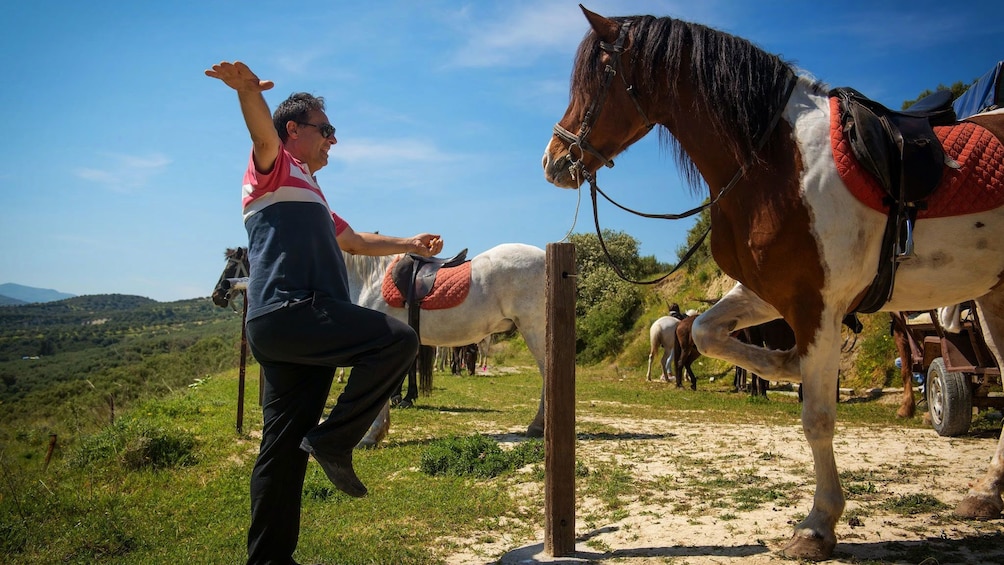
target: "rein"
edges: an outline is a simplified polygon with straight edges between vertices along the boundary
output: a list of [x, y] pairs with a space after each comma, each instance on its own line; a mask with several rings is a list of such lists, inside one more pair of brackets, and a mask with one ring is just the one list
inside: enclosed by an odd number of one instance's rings
[[[690, 248], [672, 270], [659, 278], [648, 281], [637, 281], [627, 277], [613, 260], [604, 242], [598, 217], [597, 192], [619, 209], [644, 218], [674, 220], [683, 219], [699, 213], [713, 206], [736, 186], [745, 174], [754, 157], [764, 146], [779, 122], [797, 81], [797, 76], [792, 73], [786, 85], [783, 101], [776, 110], [768, 126], [758, 140], [752, 155], [736, 172], [731, 179], [713, 199], [706, 203], [679, 214], [653, 214], [640, 212], [621, 205], [601, 190], [596, 181], [596, 176], [585, 168], [582, 158], [588, 153], [599, 159], [606, 167], [612, 168], [615, 164], [585, 140], [592, 129], [592, 122], [602, 109], [614, 77], [621, 74], [626, 90], [639, 113], [646, 122], [646, 126], [650, 131], [656, 124], [650, 121], [640, 104], [634, 86], [628, 83], [622, 68], [623, 45], [632, 22], [625, 22], [621, 27], [618, 38], [613, 45], [600, 41], [600, 48], [613, 55], [613, 66], [607, 65], [600, 95], [589, 107], [580, 125], [578, 135], [572, 134], [558, 124], [553, 127], [554, 135], [569, 144], [568, 151], [570, 162], [569, 170], [574, 179], [584, 179], [589, 183], [596, 233], [601, 247], [615, 273], [625, 282], [647, 285], [659, 283], [673, 274], [683, 266], [702, 244], [711, 230], [711, 225]], [[573, 160], [573, 147], [579, 149], [579, 158]]]

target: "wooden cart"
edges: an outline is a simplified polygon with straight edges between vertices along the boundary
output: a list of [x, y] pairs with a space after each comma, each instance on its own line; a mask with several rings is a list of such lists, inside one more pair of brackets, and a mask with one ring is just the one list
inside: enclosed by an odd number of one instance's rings
[[1004, 396], [1001, 392], [1001, 373], [996, 361], [986, 345], [974, 304], [970, 301], [960, 305], [960, 332], [952, 333], [943, 328], [935, 311], [925, 312], [900, 312], [906, 321], [907, 337], [911, 352], [911, 371], [925, 375], [924, 391], [933, 428], [942, 436], [957, 436], [968, 432], [972, 419], [973, 409], [1004, 408]]

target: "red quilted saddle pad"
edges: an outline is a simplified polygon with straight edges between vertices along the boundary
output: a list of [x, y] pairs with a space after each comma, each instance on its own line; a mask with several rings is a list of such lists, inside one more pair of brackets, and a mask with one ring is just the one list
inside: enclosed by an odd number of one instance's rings
[[[963, 122], [952, 126], [935, 127], [934, 131], [942, 143], [946, 154], [962, 166], [958, 169], [945, 167], [941, 182], [937, 188], [927, 200], [927, 209], [919, 211], [918, 218], [946, 217], [981, 212], [996, 208], [1004, 204], [1004, 146], [991, 132], [973, 123]], [[878, 211], [887, 212], [888, 208], [881, 203], [885, 194], [876, 180], [860, 165], [842, 131], [837, 98], [830, 97], [831, 121], [830, 137], [833, 155], [838, 172], [850, 192], [864, 204]]]
[[[471, 262], [467, 261], [455, 267], [442, 268], [437, 272], [435, 282], [431, 291], [421, 303], [421, 310], [427, 310], [448, 309], [459, 305], [464, 302], [470, 292], [471, 272]], [[390, 306], [400, 308], [405, 307], [405, 299], [392, 280], [391, 274], [395, 265], [401, 258], [397, 258], [390, 265], [385, 273], [381, 287], [383, 298]]]

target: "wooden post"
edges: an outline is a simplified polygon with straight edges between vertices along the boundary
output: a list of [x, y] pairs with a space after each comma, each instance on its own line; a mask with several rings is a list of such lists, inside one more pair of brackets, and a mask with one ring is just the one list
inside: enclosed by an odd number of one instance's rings
[[572, 243], [548, 243], [546, 249], [546, 353], [544, 385], [545, 497], [545, 529], [544, 550], [547, 555], [554, 557], [568, 556], [575, 551], [575, 491], [574, 478], [575, 456], [575, 309], [576, 287], [575, 249]]
[[43, 472], [46, 471], [51, 459], [54, 450], [56, 446], [57, 440], [57, 434], [50, 434], [49, 443], [47, 451], [44, 460]]
[[246, 321], [248, 304], [246, 290], [243, 290], [243, 310], [241, 330], [240, 359], [238, 400], [236, 430], [238, 434], [242, 434], [243, 422], [245, 383], [246, 361], [248, 351], [248, 347], [246, 331]]

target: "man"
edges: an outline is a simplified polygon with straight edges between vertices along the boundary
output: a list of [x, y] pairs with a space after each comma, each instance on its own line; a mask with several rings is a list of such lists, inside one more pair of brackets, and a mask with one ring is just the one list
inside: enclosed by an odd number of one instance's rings
[[[248, 564], [292, 564], [299, 531], [301, 493], [310, 453], [333, 484], [345, 494], [359, 498], [368, 492], [351, 465], [353, 449], [402, 380], [418, 351], [418, 337], [406, 323], [351, 303], [342, 252], [377, 256], [411, 251], [428, 257], [443, 250], [440, 236], [424, 233], [406, 239], [371, 233], [358, 233], [330, 209], [314, 175], [328, 163], [328, 152], [338, 141], [325, 113], [323, 99], [306, 93], [294, 93], [271, 114], [261, 92], [273, 88], [273, 82], [260, 80], [243, 62], [223, 62], [204, 72], [235, 90], [253, 145], [243, 184], [243, 214], [249, 241], [250, 278], [248, 288], [247, 335], [251, 350], [263, 369], [263, 428], [260, 450], [251, 478], [251, 521], [248, 537]], [[319, 424], [336, 368], [353, 367], [334, 408], [323, 422]]]

